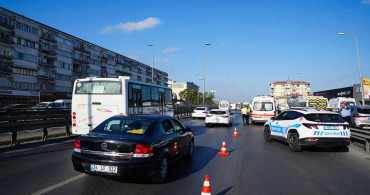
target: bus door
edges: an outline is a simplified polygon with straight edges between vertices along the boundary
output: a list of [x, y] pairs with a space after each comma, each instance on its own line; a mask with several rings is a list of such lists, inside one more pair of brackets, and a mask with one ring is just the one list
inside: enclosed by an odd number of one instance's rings
[[160, 114], [163, 115], [165, 114], [165, 93], [164, 89], [160, 88], [159, 89], [159, 106]]
[[133, 114], [141, 114], [143, 113], [142, 102], [142, 96], [141, 89], [137, 89], [133, 88], [132, 90], [133, 102]]

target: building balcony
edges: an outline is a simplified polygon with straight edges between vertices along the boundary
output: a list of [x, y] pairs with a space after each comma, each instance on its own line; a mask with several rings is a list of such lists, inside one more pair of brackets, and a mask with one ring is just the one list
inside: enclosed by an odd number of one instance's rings
[[0, 38], [0, 42], [11, 45], [13, 43], [11, 39], [8, 39]]
[[13, 24], [0, 23], [0, 25], [6, 27], [10, 29], [14, 29], [15, 28], [14, 24], [12, 25]]
[[0, 63], [0, 73], [9, 75], [12, 71], [12, 63]]
[[89, 63], [88, 60], [78, 59], [74, 57], [73, 58], [73, 64], [77, 64], [75, 65], [82, 64], [88, 64]]
[[37, 78], [43, 80], [55, 80], [55, 77], [43, 75], [38, 75]]
[[39, 51], [44, 53], [52, 55], [56, 55], [56, 54], [55, 50], [48, 50], [40, 48], [39, 47]]
[[92, 53], [90, 51], [86, 50], [83, 48], [77, 47], [75, 46], [74, 48], [75, 50], [83, 52], [88, 54]]
[[57, 43], [57, 41], [53, 38], [49, 36], [51, 35], [47, 34], [42, 34], [40, 37], [40, 38], [50, 42]]
[[12, 56], [4, 55], [0, 54], [0, 58], [3, 59], [11, 59], [14, 57]]
[[53, 63], [51, 62], [46, 63], [42, 62], [38, 62], [39, 65], [51, 68], [54, 68], [55, 67]]

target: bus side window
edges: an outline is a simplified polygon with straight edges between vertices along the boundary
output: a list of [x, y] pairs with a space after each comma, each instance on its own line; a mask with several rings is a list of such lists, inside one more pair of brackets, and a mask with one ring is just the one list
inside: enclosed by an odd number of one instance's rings
[[151, 87], [152, 105], [154, 106], [158, 106], [159, 104], [159, 91], [157, 87]]

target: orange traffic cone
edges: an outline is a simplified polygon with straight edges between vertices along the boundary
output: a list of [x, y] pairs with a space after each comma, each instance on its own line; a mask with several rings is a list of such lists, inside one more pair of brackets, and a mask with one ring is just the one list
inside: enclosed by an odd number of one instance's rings
[[210, 176], [206, 175], [205, 178], [202, 191], [201, 195], [211, 195], [211, 190], [210, 186], [209, 177]]
[[234, 132], [235, 133], [231, 136], [238, 137], [239, 135], [237, 133], [237, 127], [235, 127]]
[[222, 149], [221, 147], [221, 152], [218, 153], [218, 155], [227, 155], [231, 154], [227, 152], [226, 147], [225, 140], [223, 140]]
[[178, 151], [177, 144], [177, 142], [175, 142], [174, 147], [172, 150], [174, 151]]

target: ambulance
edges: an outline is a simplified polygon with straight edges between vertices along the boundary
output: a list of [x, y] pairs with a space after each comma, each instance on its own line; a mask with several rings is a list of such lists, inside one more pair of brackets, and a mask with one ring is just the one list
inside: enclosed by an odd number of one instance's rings
[[270, 118], [275, 116], [276, 112], [275, 102], [273, 97], [269, 96], [258, 96], [253, 98], [251, 109], [251, 119], [253, 124], [258, 123], [265, 123], [265, 122], [270, 120]]
[[339, 97], [337, 98], [331, 99], [329, 100], [327, 110], [337, 112], [341, 109], [341, 104], [345, 102], [346, 103], [350, 106], [355, 105], [356, 105], [356, 102], [354, 98]]

